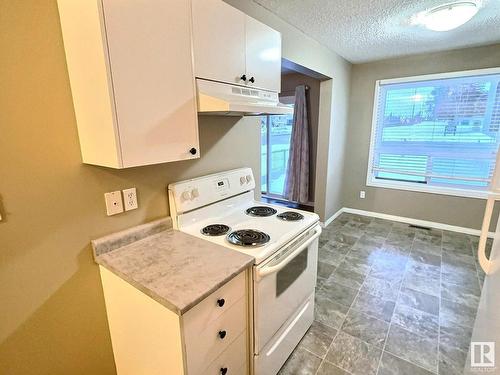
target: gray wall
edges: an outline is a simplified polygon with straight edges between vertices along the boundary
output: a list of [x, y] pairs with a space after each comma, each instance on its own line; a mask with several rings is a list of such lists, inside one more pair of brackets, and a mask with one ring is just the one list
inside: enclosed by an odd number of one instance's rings
[[[480, 229], [485, 203], [484, 200], [425, 193], [421, 193], [390, 189], [366, 187], [366, 179], [374, 95], [375, 81], [381, 79], [454, 71], [494, 67], [500, 66], [500, 44], [497, 45], [421, 55], [356, 65], [352, 66], [352, 73], [348, 132], [346, 140], [346, 151], [343, 178], [343, 202], [345, 207], [367, 210], [466, 227]], [[366, 199], [359, 199], [359, 190], [366, 190]]]
[[295, 88], [300, 85], [306, 85], [309, 87], [308, 94], [309, 113], [308, 115], [309, 119], [310, 139], [310, 161], [311, 167], [309, 173], [309, 199], [311, 203], [314, 203], [314, 197], [316, 174], [317, 143], [318, 137], [319, 113], [320, 83], [318, 79], [299, 73], [288, 73], [283, 75], [281, 80], [282, 90], [281, 95], [288, 96], [293, 96], [295, 92]]
[[225, 0], [225, 1], [253, 17], [281, 32], [282, 36], [282, 57], [292, 62], [333, 79], [321, 82], [320, 91], [320, 109], [318, 131], [318, 145], [316, 169], [315, 210], [323, 221], [331, 216], [342, 207], [342, 181], [338, 177], [342, 172], [347, 121], [347, 113], [349, 93], [351, 64], [338, 55], [304, 34], [296, 28], [279, 18], [274, 14], [252, 1], [246, 0]]

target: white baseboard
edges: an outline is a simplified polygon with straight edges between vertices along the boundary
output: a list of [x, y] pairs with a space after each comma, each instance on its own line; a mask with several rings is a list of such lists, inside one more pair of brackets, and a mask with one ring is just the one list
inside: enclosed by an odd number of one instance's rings
[[[456, 232], [479, 236], [481, 231], [478, 229], [456, 226], [437, 222], [417, 219], [406, 217], [375, 212], [343, 207], [321, 225], [325, 227], [338, 217], [343, 212], [378, 218], [415, 225]], [[494, 234], [493, 232], [489, 232], [488, 237], [493, 238]]]
[[331, 222], [332, 222], [343, 212], [344, 208], [341, 208], [333, 215], [329, 218], [323, 222], [320, 222], [320, 226], [323, 228], [327, 227]]

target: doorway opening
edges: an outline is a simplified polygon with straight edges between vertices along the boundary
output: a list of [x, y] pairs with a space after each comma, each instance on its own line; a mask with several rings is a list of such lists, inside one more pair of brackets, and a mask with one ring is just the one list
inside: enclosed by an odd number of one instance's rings
[[308, 201], [300, 203], [287, 198], [285, 193], [291, 145], [292, 132], [294, 124], [292, 115], [266, 115], [261, 117], [261, 184], [262, 198], [270, 202], [284, 204], [290, 207], [299, 208], [314, 211], [314, 197], [316, 174], [316, 161], [319, 113], [320, 84], [324, 77], [320, 74], [298, 65], [283, 58], [282, 65], [280, 102], [293, 108], [295, 103], [295, 91], [297, 86], [305, 85], [306, 93], [309, 145], [309, 176]]

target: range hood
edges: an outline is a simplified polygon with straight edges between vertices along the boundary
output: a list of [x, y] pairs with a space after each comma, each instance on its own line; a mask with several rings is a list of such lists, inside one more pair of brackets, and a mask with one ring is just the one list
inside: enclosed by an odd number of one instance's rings
[[198, 113], [205, 115], [253, 116], [271, 114], [293, 114], [293, 107], [288, 106], [279, 102], [278, 93], [254, 88], [235, 85], [201, 79], [196, 79], [197, 93]]

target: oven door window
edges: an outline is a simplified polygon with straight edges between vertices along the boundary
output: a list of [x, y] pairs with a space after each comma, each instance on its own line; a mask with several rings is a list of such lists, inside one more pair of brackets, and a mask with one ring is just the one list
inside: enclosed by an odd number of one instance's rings
[[308, 248], [306, 248], [298, 255], [293, 259], [282, 269], [277, 273], [276, 280], [276, 297], [279, 297], [282, 293], [286, 291], [301, 274], [306, 270], [308, 262]]

